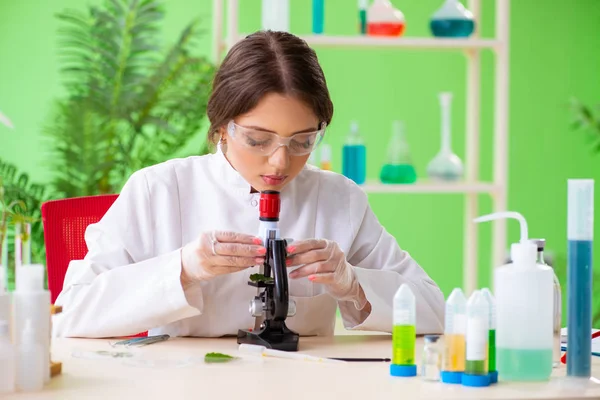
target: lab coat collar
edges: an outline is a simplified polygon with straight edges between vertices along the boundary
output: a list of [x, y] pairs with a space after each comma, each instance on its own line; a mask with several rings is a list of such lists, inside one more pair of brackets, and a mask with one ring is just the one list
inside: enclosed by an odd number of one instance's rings
[[216, 178], [220, 180], [222, 179], [224, 183], [228, 186], [236, 193], [242, 195], [251, 195], [251, 186], [233, 167], [227, 159], [223, 151], [221, 143], [219, 141], [214, 157], [216, 158], [219, 168], [217, 168], [217, 174]]

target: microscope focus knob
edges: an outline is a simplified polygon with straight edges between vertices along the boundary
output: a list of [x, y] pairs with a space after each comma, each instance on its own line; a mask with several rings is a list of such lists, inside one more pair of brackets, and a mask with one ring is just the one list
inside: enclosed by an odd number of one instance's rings
[[252, 300], [251, 299], [249, 310], [252, 316], [255, 317], [259, 317], [263, 315], [263, 303], [261, 299], [256, 298]]
[[289, 317], [293, 317], [296, 313], [296, 303], [294, 300], [290, 299], [289, 301], [288, 308], [288, 312], [287, 316]]

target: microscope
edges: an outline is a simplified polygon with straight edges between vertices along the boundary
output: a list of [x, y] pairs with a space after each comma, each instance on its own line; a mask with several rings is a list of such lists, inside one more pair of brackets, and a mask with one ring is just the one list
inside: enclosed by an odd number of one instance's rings
[[260, 230], [259, 234], [267, 251], [264, 264], [261, 269], [264, 279], [247, 282], [251, 286], [257, 287], [257, 294], [250, 304], [249, 311], [253, 317], [265, 317], [258, 330], [238, 330], [237, 343], [259, 345], [278, 350], [289, 351], [298, 351], [299, 334], [289, 329], [285, 323], [286, 318], [296, 314], [296, 305], [294, 301], [289, 299], [288, 278], [286, 261], [287, 253], [287, 241], [281, 238], [278, 226], [280, 206], [280, 193], [276, 191], [262, 191], [260, 198]]

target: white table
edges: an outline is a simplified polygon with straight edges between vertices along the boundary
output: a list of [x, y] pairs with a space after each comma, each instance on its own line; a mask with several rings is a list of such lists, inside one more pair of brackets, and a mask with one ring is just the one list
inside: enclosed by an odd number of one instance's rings
[[[235, 338], [207, 339], [173, 338], [167, 341], [139, 348], [133, 358], [104, 358], [96, 360], [72, 357], [75, 351], [92, 352], [99, 350], [126, 351], [122, 348], [112, 348], [106, 340], [74, 339], [60, 339], [53, 342], [53, 360], [63, 362], [63, 374], [56, 377], [40, 393], [19, 393], [0, 398], [5, 399], [78, 399], [195, 399], [309, 399], [456, 399], [577, 399], [600, 398], [600, 380], [591, 379], [581, 385], [571, 386], [562, 378], [567, 370], [564, 365], [554, 371], [554, 377], [549, 383], [501, 383], [485, 388], [474, 388], [424, 381], [420, 377], [406, 378], [391, 377], [389, 373], [389, 362], [331, 364], [257, 357], [224, 364], [204, 364], [202, 360], [205, 353], [215, 351], [236, 355], [238, 348]], [[300, 351], [310, 354], [331, 357], [391, 357], [391, 335], [359, 334], [328, 337], [301, 337]], [[145, 362], [149, 360], [162, 361], [163, 367], [126, 366], [123, 362]], [[594, 357], [594, 375], [600, 378], [600, 359]], [[417, 350], [420, 354], [423, 339], [419, 338]], [[186, 360], [192, 364], [176, 365]]]

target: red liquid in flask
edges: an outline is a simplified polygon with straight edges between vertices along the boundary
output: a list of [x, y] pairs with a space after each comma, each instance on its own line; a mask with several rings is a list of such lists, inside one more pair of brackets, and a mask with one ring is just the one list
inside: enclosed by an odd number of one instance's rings
[[367, 31], [368, 35], [375, 36], [400, 36], [404, 33], [405, 29], [405, 24], [396, 22], [373, 22], [367, 24]]

